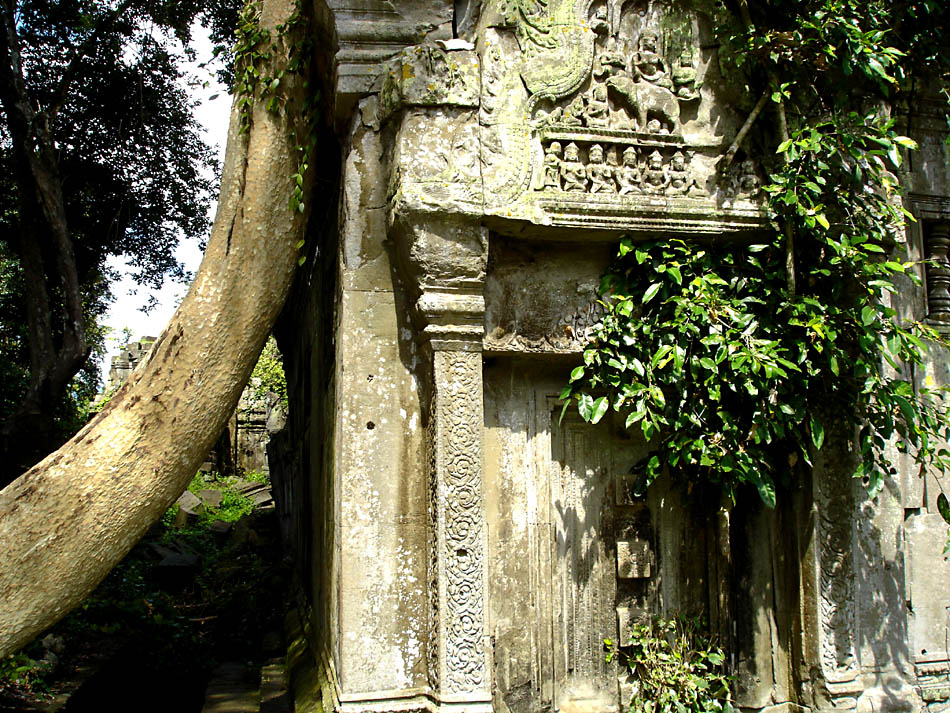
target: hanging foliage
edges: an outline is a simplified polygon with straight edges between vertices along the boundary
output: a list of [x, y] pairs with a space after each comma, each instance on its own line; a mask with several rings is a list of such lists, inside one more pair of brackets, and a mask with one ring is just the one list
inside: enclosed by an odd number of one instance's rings
[[855, 470], [873, 494], [896, 469], [886, 450], [891, 442], [925, 466], [944, 473], [950, 465], [950, 428], [941, 390], [915, 386], [913, 375], [932, 345], [947, 345], [927, 323], [909, 322], [897, 311], [895, 296], [917, 280], [917, 267], [906, 259], [903, 228], [912, 217], [902, 206], [897, 173], [915, 143], [897, 131], [889, 108], [914, 75], [945, 79], [946, 54], [924, 35], [923, 19], [943, 27], [948, 11], [934, 3], [858, 3], [854, 0], [790, 3], [774, 0], [757, 8], [757, 17], [741, 2], [737, 13], [721, 18], [720, 32], [730, 64], [771, 96], [773, 123], [759, 127], [757, 141], [772, 148], [769, 183], [764, 187], [774, 234], [750, 244], [625, 237], [600, 287], [605, 315], [561, 397], [592, 424], [612, 409], [622, 415], [628, 428], [639, 428], [653, 452], [640, 473], [643, 488], [667, 469], [684, 477], [719, 482], [730, 496], [742, 482], [754, 485], [765, 503], [774, 507], [777, 483], [792, 478], [799, 462], [809, 464], [833, 427], [850, 443]]

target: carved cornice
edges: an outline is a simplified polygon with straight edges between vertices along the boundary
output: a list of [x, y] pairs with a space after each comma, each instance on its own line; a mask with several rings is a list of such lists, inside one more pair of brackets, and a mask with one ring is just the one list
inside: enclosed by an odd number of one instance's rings
[[929, 220], [933, 220], [950, 221], [950, 197], [940, 195], [936, 195], [912, 192], [906, 195], [905, 200], [914, 216], [920, 219]]
[[395, 2], [391, 0], [323, 0], [316, 3], [318, 26], [323, 36], [322, 41], [328, 47], [332, 65], [334, 110], [338, 121], [346, 120], [359, 98], [379, 89], [381, 77], [385, 73], [388, 60], [408, 46], [420, 43], [425, 40], [452, 39], [453, 3], [446, 0], [423, 0]]

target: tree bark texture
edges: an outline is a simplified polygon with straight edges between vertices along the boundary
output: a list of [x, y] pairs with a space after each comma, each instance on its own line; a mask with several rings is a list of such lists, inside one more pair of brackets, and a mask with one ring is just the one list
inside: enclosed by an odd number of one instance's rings
[[[288, 293], [298, 257], [297, 243], [304, 235], [307, 213], [291, 212], [288, 204], [300, 156], [292, 136], [307, 136], [306, 116], [297, 109], [272, 114], [259, 102], [253, 107], [249, 129], [241, 134], [239, 112], [233, 109], [217, 213], [205, 256], [189, 293], [147, 357], [100, 414], [67, 443], [0, 492], [0, 656], [16, 651], [82, 601], [124, 556], [184, 490], [236, 406], [242, 390]], [[263, 0], [261, 24], [277, 37], [276, 25], [286, 22], [296, 9], [293, 0]], [[305, 77], [288, 74], [280, 84], [290, 106], [304, 107]], [[279, 40], [274, 62], [286, 63], [288, 38]], [[309, 196], [313, 176], [308, 174], [304, 189]]]

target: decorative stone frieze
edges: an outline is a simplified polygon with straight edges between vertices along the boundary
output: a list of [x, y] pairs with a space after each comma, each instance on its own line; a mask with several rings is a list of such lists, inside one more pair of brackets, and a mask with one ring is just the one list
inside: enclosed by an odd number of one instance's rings
[[767, 227], [757, 168], [748, 156], [723, 176], [716, 166], [739, 122], [710, 119], [718, 98], [705, 77], [714, 71], [714, 59], [695, 33], [693, 15], [653, 4], [642, 12], [632, 3], [622, 5], [565, 0], [538, 2], [496, 0], [483, 10], [489, 20], [473, 52], [463, 39], [407, 48], [392, 62], [380, 98], [378, 116], [384, 122], [399, 107], [443, 106], [446, 123], [431, 114], [406, 115], [399, 130], [392, 206], [398, 214], [409, 210], [448, 211], [553, 226], [714, 233], [755, 230]]

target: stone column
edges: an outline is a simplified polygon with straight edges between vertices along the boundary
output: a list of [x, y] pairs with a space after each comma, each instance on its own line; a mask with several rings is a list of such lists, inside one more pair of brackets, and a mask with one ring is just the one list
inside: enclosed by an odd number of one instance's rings
[[487, 255], [487, 231], [476, 223], [451, 218], [412, 224], [400, 242], [418, 292], [415, 313], [431, 363], [432, 384], [428, 426], [430, 534], [429, 594], [430, 598], [428, 656], [430, 682], [433, 695], [441, 709], [475, 713], [491, 710], [491, 654], [486, 632], [487, 603], [486, 569], [487, 529], [485, 518], [483, 474], [483, 423], [482, 339], [484, 328], [484, 298], [482, 293]]
[[928, 262], [926, 267], [928, 320], [944, 323], [950, 323], [950, 260], [947, 255], [950, 250], [950, 222], [941, 221], [929, 224], [925, 239]]

